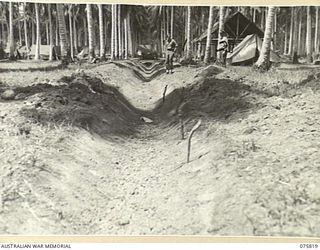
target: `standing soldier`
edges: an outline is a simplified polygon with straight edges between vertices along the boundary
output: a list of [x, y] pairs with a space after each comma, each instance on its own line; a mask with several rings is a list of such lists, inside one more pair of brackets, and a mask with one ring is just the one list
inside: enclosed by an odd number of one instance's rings
[[170, 35], [167, 35], [166, 44], [166, 59], [165, 63], [166, 67], [166, 73], [169, 74], [169, 71], [172, 75], [173, 71], [173, 60], [174, 54], [177, 48], [177, 44], [175, 40], [170, 37]]
[[225, 31], [221, 31], [220, 36], [221, 38], [219, 42], [217, 50], [220, 54], [220, 56], [218, 57], [221, 61], [221, 63], [225, 68], [226, 66], [226, 60], [229, 47], [228, 39], [227, 37], [227, 33]]

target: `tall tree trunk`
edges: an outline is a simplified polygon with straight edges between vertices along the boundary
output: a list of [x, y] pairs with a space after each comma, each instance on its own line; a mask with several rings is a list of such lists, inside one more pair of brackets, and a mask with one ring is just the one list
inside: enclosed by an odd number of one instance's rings
[[132, 57], [133, 55], [133, 46], [131, 26], [131, 13], [130, 10], [127, 14], [127, 18], [128, 30], [128, 51], [130, 56]]
[[252, 19], [255, 24], [256, 21], [256, 9], [257, 8], [253, 7], [253, 18]]
[[66, 29], [66, 25], [65, 21], [63, 4], [56, 4], [57, 10], [57, 16], [59, 31], [59, 38], [60, 42], [61, 58], [62, 62], [66, 62], [67, 58], [67, 40]]
[[35, 36], [36, 38], [35, 31], [36, 33], [35, 29], [35, 25], [33, 20], [31, 18], [31, 24], [32, 34], [31, 32], [32, 36], [31, 41], [33, 47], [36, 43], [36, 39]]
[[9, 57], [10, 59], [14, 59], [14, 51], [15, 47], [14, 42], [14, 38], [13, 21], [13, 9], [12, 2], [9, 2], [9, 36], [9, 42], [10, 50]]
[[273, 32], [273, 47], [274, 45], [273, 49], [276, 50], [277, 50], [278, 45], [277, 40], [278, 40], [277, 29], [277, 17], [278, 9], [275, 9], [274, 21]]
[[128, 19], [124, 18], [124, 45], [125, 49], [124, 47], [125, 53], [124, 58], [127, 59], [128, 59], [128, 35], [127, 24], [127, 20]]
[[293, 33], [293, 39], [292, 55], [292, 59], [293, 63], [298, 63], [298, 34], [299, 30], [298, 23], [298, 7], [292, 7], [293, 9], [294, 24]]
[[21, 47], [22, 45], [22, 37], [21, 28], [21, 24], [19, 20], [18, 23], [18, 27], [19, 41]]
[[275, 7], [273, 6], [269, 6], [268, 9], [267, 21], [265, 30], [264, 35], [264, 39], [262, 45], [261, 52], [257, 61], [255, 65], [256, 68], [263, 70], [268, 70], [270, 67], [270, 60], [271, 40], [272, 36], [271, 32], [274, 18], [275, 11]]
[[59, 27], [58, 18], [56, 18], [56, 22], [55, 29], [56, 34], [54, 35], [56, 35], [55, 40], [55, 45], [58, 46], [59, 46], [60, 43], [59, 38]]
[[[221, 6], [219, 8], [219, 29], [218, 40], [218, 44], [219, 44], [222, 37], [221, 38], [221, 33], [224, 29], [224, 8], [225, 7]], [[222, 58], [222, 54], [218, 52], [217, 55], [217, 61], [220, 62], [221, 62]]]
[[111, 60], [114, 60], [115, 58], [115, 4], [112, 4], [111, 7]]
[[83, 21], [84, 37], [84, 46], [87, 47], [88, 45], [88, 33], [87, 22], [87, 18], [83, 17]]
[[318, 58], [319, 54], [319, 49], [320, 51], [319, 44], [319, 39], [320, 41], [319, 36], [320, 36], [319, 31], [319, 6], [314, 7], [316, 8], [315, 28], [315, 38], [314, 42], [315, 54]]
[[75, 55], [79, 54], [78, 53], [78, 42], [79, 40], [76, 22], [76, 18], [77, 20], [76, 16], [73, 16], [73, 23], [74, 39], [73, 43], [74, 45]]
[[48, 22], [45, 22], [46, 34], [46, 45], [49, 45], [49, 27]]
[[265, 29], [265, 12], [264, 7], [261, 7], [261, 19], [260, 22], [262, 31], [263, 30]]
[[118, 40], [119, 42], [118, 29], [118, 6], [116, 3], [114, 9], [115, 10], [114, 19], [114, 31], [115, 41], [114, 39], [115, 43], [114, 45], [115, 47], [115, 58], [118, 59], [119, 57], [119, 44]]
[[95, 57], [94, 42], [94, 30], [92, 14], [91, 4], [86, 4], [87, 10], [87, 17], [88, 27], [89, 45], [89, 61], [93, 61], [91, 60]]
[[171, 6], [171, 36], [173, 39], [173, 35], [175, 34], [173, 34], [174, 28], [174, 19], [173, 21], [174, 17], [174, 6]]
[[121, 32], [121, 6], [119, 3], [118, 7], [117, 20], [118, 28], [117, 26], [118, 39], [119, 55], [119, 59], [122, 59], [123, 53], [122, 41]]
[[69, 41], [70, 51], [71, 58], [73, 61], [74, 57], [74, 48], [73, 43], [74, 37], [73, 39], [74, 34], [73, 31], [73, 27], [72, 14], [73, 16], [72, 9], [72, 4], [69, 4], [68, 8], [69, 24], [69, 37], [70, 35], [69, 39], [70, 43]]
[[104, 33], [104, 29], [103, 12], [103, 6], [102, 4], [98, 4], [99, 14], [99, 28], [100, 46], [100, 58], [101, 60], [105, 60], [105, 46]]
[[211, 33], [213, 21], [213, 15], [214, 7], [212, 6], [210, 6], [209, 17], [208, 23], [207, 36], [206, 46], [204, 60], [205, 63], [208, 63], [210, 58], [211, 39]]
[[53, 32], [52, 21], [51, 4], [48, 4], [48, 8], [49, 22], [49, 43], [50, 47], [49, 56], [49, 60], [52, 61], [53, 59]]
[[187, 40], [186, 53], [187, 51], [186, 56], [187, 59], [193, 59], [191, 58], [192, 56], [191, 38], [191, 6], [188, 6], [187, 9]]
[[307, 6], [307, 30], [306, 43], [307, 57], [307, 61], [308, 63], [312, 63], [312, 25], [311, 10], [311, 6]]
[[[25, 42], [26, 50], [29, 51], [29, 46], [30, 48], [29, 44], [28, 35], [28, 29], [27, 24], [26, 15], [24, 15], [24, 30]], [[25, 8], [25, 5], [24, 6]]]
[[38, 60], [40, 59], [40, 51], [41, 41], [40, 24], [39, 7], [38, 3], [33, 3], [35, 4], [36, 20], [36, 45], [35, 58], [33, 59]]
[[302, 10], [300, 10], [300, 14], [298, 16], [299, 21], [298, 34], [298, 55], [301, 55], [301, 45], [302, 29]]
[[292, 55], [293, 44], [293, 40], [294, 24], [294, 9], [295, 8], [291, 7], [291, 12], [290, 31], [289, 44], [288, 51], [288, 55]]
[[284, 50], [283, 54], [285, 55], [287, 54], [288, 46], [288, 26], [286, 23], [285, 28], [285, 30], [284, 37], [285, 35], [284, 40]]

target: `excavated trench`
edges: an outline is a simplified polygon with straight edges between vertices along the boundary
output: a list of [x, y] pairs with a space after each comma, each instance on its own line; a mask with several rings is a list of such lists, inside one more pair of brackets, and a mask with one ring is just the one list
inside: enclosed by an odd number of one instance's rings
[[[2, 174], [0, 232], [8, 234], [101, 234], [140, 235], [144, 234], [189, 235], [209, 234], [214, 235], [300, 235], [310, 236], [319, 235], [319, 196], [316, 189], [319, 178], [317, 164], [319, 157], [316, 152], [318, 123], [310, 121], [310, 117], [318, 118], [318, 78], [280, 90], [275, 86], [267, 89], [264, 82], [251, 84], [229, 71], [227, 76], [216, 67], [209, 67], [187, 77], [189, 81], [179, 85], [182, 72], [172, 75], [178, 79], [168, 91], [163, 102], [161, 96], [156, 95], [157, 102], [149, 109], [137, 108], [136, 103], [128, 101], [128, 93], [134, 94], [132, 89], [139, 91], [144, 82], [134, 82], [134, 86], [116, 88], [106, 74], [97, 79], [95, 72], [78, 73], [49, 84], [39, 84], [15, 88], [15, 100], [1, 101], [1, 131], [7, 131], [3, 134]], [[181, 140], [179, 126], [179, 111], [188, 132], [200, 117], [203, 122], [194, 138], [190, 164], [186, 164], [186, 140]], [[151, 80], [146, 88], [152, 88], [153, 83], [162, 84], [157, 93], [161, 93], [166, 82], [175, 79], [161, 74]], [[305, 86], [311, 88], [314, 93], [304, 100], [296, 92], [306, 95]], [[17, 118], [24, 118], [21, 127], [15, 128]], [[151, 123], [144, 122], [141, 117], [151, 118]], [[146, 68], [159, 67], [146, 63]], [[136, 96], [148, 96], [149, 91]], [[2, 84], [0, 94], [7, 88]], [[30, 128], [26, 128], [26, 121], [30, 123]], [[106, 70], [101, 66], [95, 70]], [[12, 126], [4, 127], [9, 122]]]

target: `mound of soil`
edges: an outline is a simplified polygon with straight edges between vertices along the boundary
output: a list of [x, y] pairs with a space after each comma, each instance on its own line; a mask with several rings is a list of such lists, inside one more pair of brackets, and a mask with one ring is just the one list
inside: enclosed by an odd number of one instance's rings
[[122, 95], [116, 88], [105, 85], [100, 79], [84, 75], [80, 76], [62, 77], [57, 85], [49, 84], [39, 84], [14, 89], [18, 98], [24, 100], [25, 107], [21, 110], [21, 114], [31, 121], [43, 124], [52, 124], [61, 123], [68, 124], [80, 127], [96, 133], [102, 136], [117, 134], [129, 135], [135, 132], [137, 126], [141, 123], [139, 111], [132, 106]]

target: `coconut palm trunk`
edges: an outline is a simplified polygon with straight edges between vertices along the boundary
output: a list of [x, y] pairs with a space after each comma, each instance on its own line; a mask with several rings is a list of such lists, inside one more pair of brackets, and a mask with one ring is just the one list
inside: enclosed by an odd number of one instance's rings
[[70, 51], [71, 58], [73, 61], [74, 55], [74, 48], [73, 43], [74, 37], [73, 26], [72, 15], [73, 17], [72, 4], [69, 4], [68, 8], [69, 24], [69, 37], [70, 35], [69, 39]]
[[319, 43], [320, 38], [318, 37], [320, 36], [319, 31], [319, 6], [314, 7], [316, 8], [315, 29], [315, 35], [314, 40], [315, 38], [314, 43], [315, 53], [316, 57], [319, 57], [320, 48]]
[[128, 28], [127, 26], [128, 38], [128, 52], [129, 56], [133, 56], [133, 46], [131, 26], [131, 14], [130, 9], [128, 13], [127, 11], [127, 24]]
[[76, 21], [77, 17], [75, 16], [73, 16], [73, 24], [74, 38], [74, 42], [73, 40], [75, 55], [78, 53], [78, 44], [79, 38], [78, 40], [79, 36], [78, 38], [79, 35], [77, 29]]
[[88, 33], [87, 22], [87, 18], [83, 16], [83, 27], [84, 33], [83, 31], [84, 35], [84, 46], [87, 47], [88, 45]]
[[118, 49], [119, 59], [122, 59], [123, 53], [122, 41], [121, 30], [121, 6], [119, 3], [118, 7], [117, 18], [117, 29], [118, 45]]
[[174, 32], [173, 34], [174, 30], [174, 6], [171, 6], [171, 36], [173, 39]]
[[300, 13], [298, 17], [299, 21], [298, 34], [298, 55], [301, 55], [301, 46], [302, 30], [302, 10], [300, 10]]
[[100, 47], [100, 60], [105, 60], [105, 46], [104, 33], [104, 29], [103, 12], [103, 6], [102, 4], [98, 4], [99, 16], [99, 29]]
[[48, 4], [48, 8], [49, 22], [49, 43], [50, 47], [49, 56], [49, 60], [52, 61], [53, 59], [53, 32], [52, 21], [51, 4]]
[[115, 4], [112, 4], [111, 7], [111, 60], [114, 60], [115, 58]]
[[191, 6], [188, 6], [187, 9], [187, 36], [186, 53], [186, 58], [187, 60], [191, 60], [192, 55], [191, 38]]
[[308, 63], [312, 63], [312, 25], [311, 10], [311, 6], [307, 6], [307, 26], [306, 43], [307, 61]]
[[40, 24], [39, 6], [39, 4], [38, 3], [34, 3], [35, 5], [36, 21], [36, 48], [34, 60], [39, 60], [40, 58], [40, 51], [41, 41]]
[[14, 42], [14, 38], [13, 21], [13, 9], [12, 2], [9, 2], [9, 36], [9, 44], [10, 48], [9, 57], [10, 59], [14, 59], [14, 51], [15, 47]]
[[210, 6], [209, 15], [208, 26], [207, 33], [207, 37], [205, 53], [204, 60], [205, 63], [208, 63], [210, 58], [211, 39], [211, 35], [213, 20], [213, 15], [214, 7], [212, 6]]
[[87, 10], [87, 15], [88, 29], [89, 47], [89, 61], [92, 61], [95, 56], [94, 45], [94, 30], [92, 14], [91, 4], [86, 4]]
[[[220, 6], [219, 9], [219, 29], [218, 40], [218, 44], [219, 44], [222, 37], [221, 38], [221, 33], [224, 29], [224, 16], [225, 8], [224, 6]], [[218, 63], [221, 63], [223, 59], [222, 57], [222, 53], [221, 52], [217, 52], [217, 59]]]
[[26, 16], [24, 11], [24, 30], [25, 42], [26, 50], [29, 51], [29, 46], [30, 48], [29, 43], [28, 32], [27, 21]]
[[298, 14], [298, 7], [292, 7], [294, 11], [293, 12], [294, 21], [293, 36], [292, 58], [293, 63], [298, 63], [298, 37], [299, 31]]
[[291, 7], [291, 11], [290, 32], [289, 40], [288, 55], [292, 55], [293, 47], [294, 26], [294, 7]]
[[128, 59], [128, 37], [127, 22], [127, 18], [124, 18], [124, 53], [125, 51], [124, 55], [124, 59]]
[[268, 9], [267, 19], [266, 26], [264, 34], [264, 39], [262, 45], [261, 52], [257, 61], [255, 65], [256, 68], [262, 70], [268, 70], [270, 67], [270, 56], [271, 44], [272, 34], [271, 34], [273, 22], [274, 21], [275, 7], [273, 6], [269, 6]]
[[64, 64], [67, 60], [67, 43], [66, 26], [64, 14], [64, 9], [63, 4], [56, 4], [57, 10], [57, 16], [59, 31], [60, 48], [61, 54], [61, 59]]

